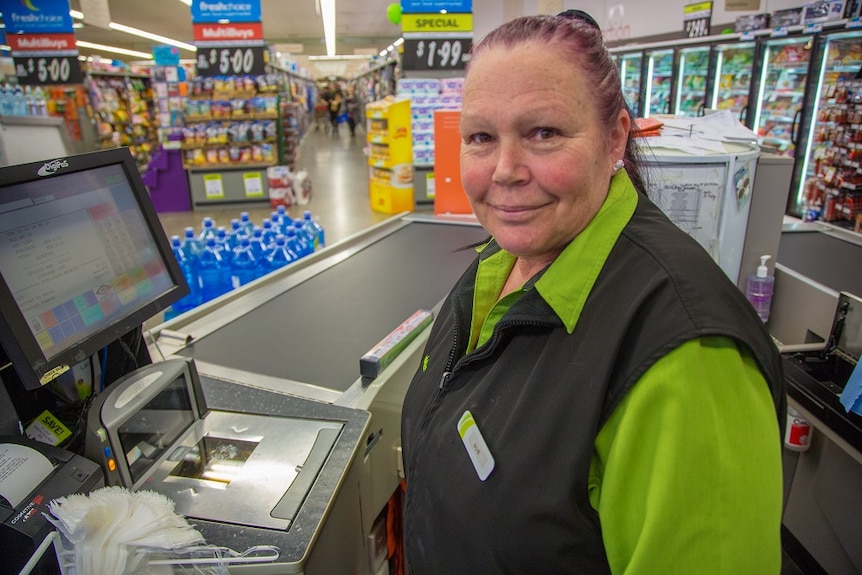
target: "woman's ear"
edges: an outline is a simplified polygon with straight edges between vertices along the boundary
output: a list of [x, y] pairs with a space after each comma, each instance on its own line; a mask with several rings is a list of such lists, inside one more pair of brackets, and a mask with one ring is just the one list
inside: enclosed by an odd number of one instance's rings
[[631, 116], [626, 109], [622, 109], [619, 113], [617, 118], [609, 134], [609, 148], [610, 158], [617, 159], [624, 157], [628, 140], [632, 126]]

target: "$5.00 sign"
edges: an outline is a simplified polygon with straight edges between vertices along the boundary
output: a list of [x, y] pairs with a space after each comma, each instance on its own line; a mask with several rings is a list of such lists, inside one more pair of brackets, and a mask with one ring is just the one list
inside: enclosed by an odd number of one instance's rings
[[19, 84], [24, 85], [77, 84], [83, 82], [83, 76], [77, 56], [70, 56], [36, 56], [14, 57], [14, 62]]
[[224, 47], [213, 47], [199, 48], [197, 56], [196, 68], [199, 75], [208, 77], [232, 75], [261, 75], [265, 73], [265, 46], [226, 46]]

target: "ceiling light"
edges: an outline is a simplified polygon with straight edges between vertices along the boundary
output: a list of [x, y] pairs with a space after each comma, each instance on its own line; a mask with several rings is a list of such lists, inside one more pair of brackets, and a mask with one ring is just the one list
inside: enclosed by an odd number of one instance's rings
[[397, 47], [403, 44], [404, 43], [404, 39], [405, 38], [401, 37], [394, 41], [392, 45], [395, 47]]
[[76, 10], [70, 10], [69, 13], [72, 18], [79, 19], [84, 19], [84, 17], [83, 12]]
[[113, 22], [109, 22], [109, 28], [115, 30], [170, 45], [190, 51], [197, 51], [197, 47], [193, 45], [155, 34], [150, 33], [139, 29]]
[[191, 6], [192, 4], [192, 0], [178, 0], [182, 3], [188, 6]]
[[326, 61], [349, 60], [365, 60], [369, 59], [369, 55], [355, 54], [353, 55], [343, 55], [321, 56], [323, 55], [315, 56], [308, 56], [308, 60], [317, 61]]
[[327, 55], [333, 57], [336, 53], [335, 41], [336, 31], [335, 0], [320, 0], [321, 14], [324, 29], [324, 33]]
[[148, 59], [152, 59], [153, 58], [152, 54], [138, 51], [100, 44], [83, 41], [76, 41], [77, 46], [90, 49], [103, 51], [125, 55]]

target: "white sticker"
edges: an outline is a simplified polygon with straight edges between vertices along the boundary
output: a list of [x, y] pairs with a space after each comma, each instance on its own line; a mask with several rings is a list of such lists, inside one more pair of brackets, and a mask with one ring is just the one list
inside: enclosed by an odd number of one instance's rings
[[464, 412], [458, 423], [458, 431], [480, 480], [485, 481], [494, 469], [495, 463], [494, 459], [470, 411], [469, 410]]

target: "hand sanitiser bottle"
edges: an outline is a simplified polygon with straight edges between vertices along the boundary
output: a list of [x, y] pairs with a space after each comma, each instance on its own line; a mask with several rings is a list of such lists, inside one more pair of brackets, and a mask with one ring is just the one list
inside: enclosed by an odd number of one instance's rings
[[756, 274], [749, 276], [747, 281], [746, 296], [764, 323], [769, 318], [775, 278], [773, 276], [769, 276], [766, 261], [771, 258], [768, 254], [760, 257], [761, 264], [757, 269]]

